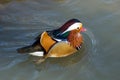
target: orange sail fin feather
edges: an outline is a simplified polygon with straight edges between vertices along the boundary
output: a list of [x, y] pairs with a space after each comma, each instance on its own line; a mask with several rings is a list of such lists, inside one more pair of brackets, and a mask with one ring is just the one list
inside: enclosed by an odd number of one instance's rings
[[43, 48], [44, 48], [47, 53], [48, 51], [52, 45], [56, 43], [56, 41], [51, 38], [47, 33], [48, 32], [43, 32], [41, 35], [40, 42]]

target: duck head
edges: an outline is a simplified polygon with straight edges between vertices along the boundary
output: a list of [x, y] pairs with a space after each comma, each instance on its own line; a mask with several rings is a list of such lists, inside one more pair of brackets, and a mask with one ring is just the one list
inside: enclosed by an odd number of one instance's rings
[[70, 32], [77, 32], [75, 33], [85, 32], [86, 30], [83, 26], [81, 22], [77, 19], [72, 19], [68, 21], [62, 26], [58, 29], [53, 31], [55, 32], [53, 33], [55, 36], [55, 38], [60, 39], [67, 39], [68, 37], [69, 35], [70, 37], [70, 33], [73, 34]]
[[67, 22], [60, 28], [59, 29], [62, 33], [63, 34], [67, 32], [69, 32], [73, 30], [76, 30], [80, 32], [84, 32], [86, 29], [82, 27], [82, 23], [78, 20], [76, 19], [72, 19]]

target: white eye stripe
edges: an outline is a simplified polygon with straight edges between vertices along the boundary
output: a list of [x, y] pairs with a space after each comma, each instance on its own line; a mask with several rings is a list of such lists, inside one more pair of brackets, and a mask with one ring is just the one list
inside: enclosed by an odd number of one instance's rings
[[68, 28], [68, 29], [63, 32], [64, 33], [72, 30], [77, 29], [82, 27], [82, 23], [75, 23]]

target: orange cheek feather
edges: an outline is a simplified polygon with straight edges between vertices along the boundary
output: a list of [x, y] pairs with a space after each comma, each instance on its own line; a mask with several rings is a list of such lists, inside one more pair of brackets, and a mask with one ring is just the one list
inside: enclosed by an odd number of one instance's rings
[[75, 48], [80, 46], [83, 41], [83, 40], [82, 36], [78, 30], [74, 30], [72, 31], [71, 31], [68, 37], [68, 41], [69, 41], [71, 46], [75, 47]]

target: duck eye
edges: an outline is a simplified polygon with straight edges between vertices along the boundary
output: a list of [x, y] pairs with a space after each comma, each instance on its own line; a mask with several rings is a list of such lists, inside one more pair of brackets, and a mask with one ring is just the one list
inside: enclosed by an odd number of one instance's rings
[[77, 29], [80, 29], [80, 27], [77, 27]]

